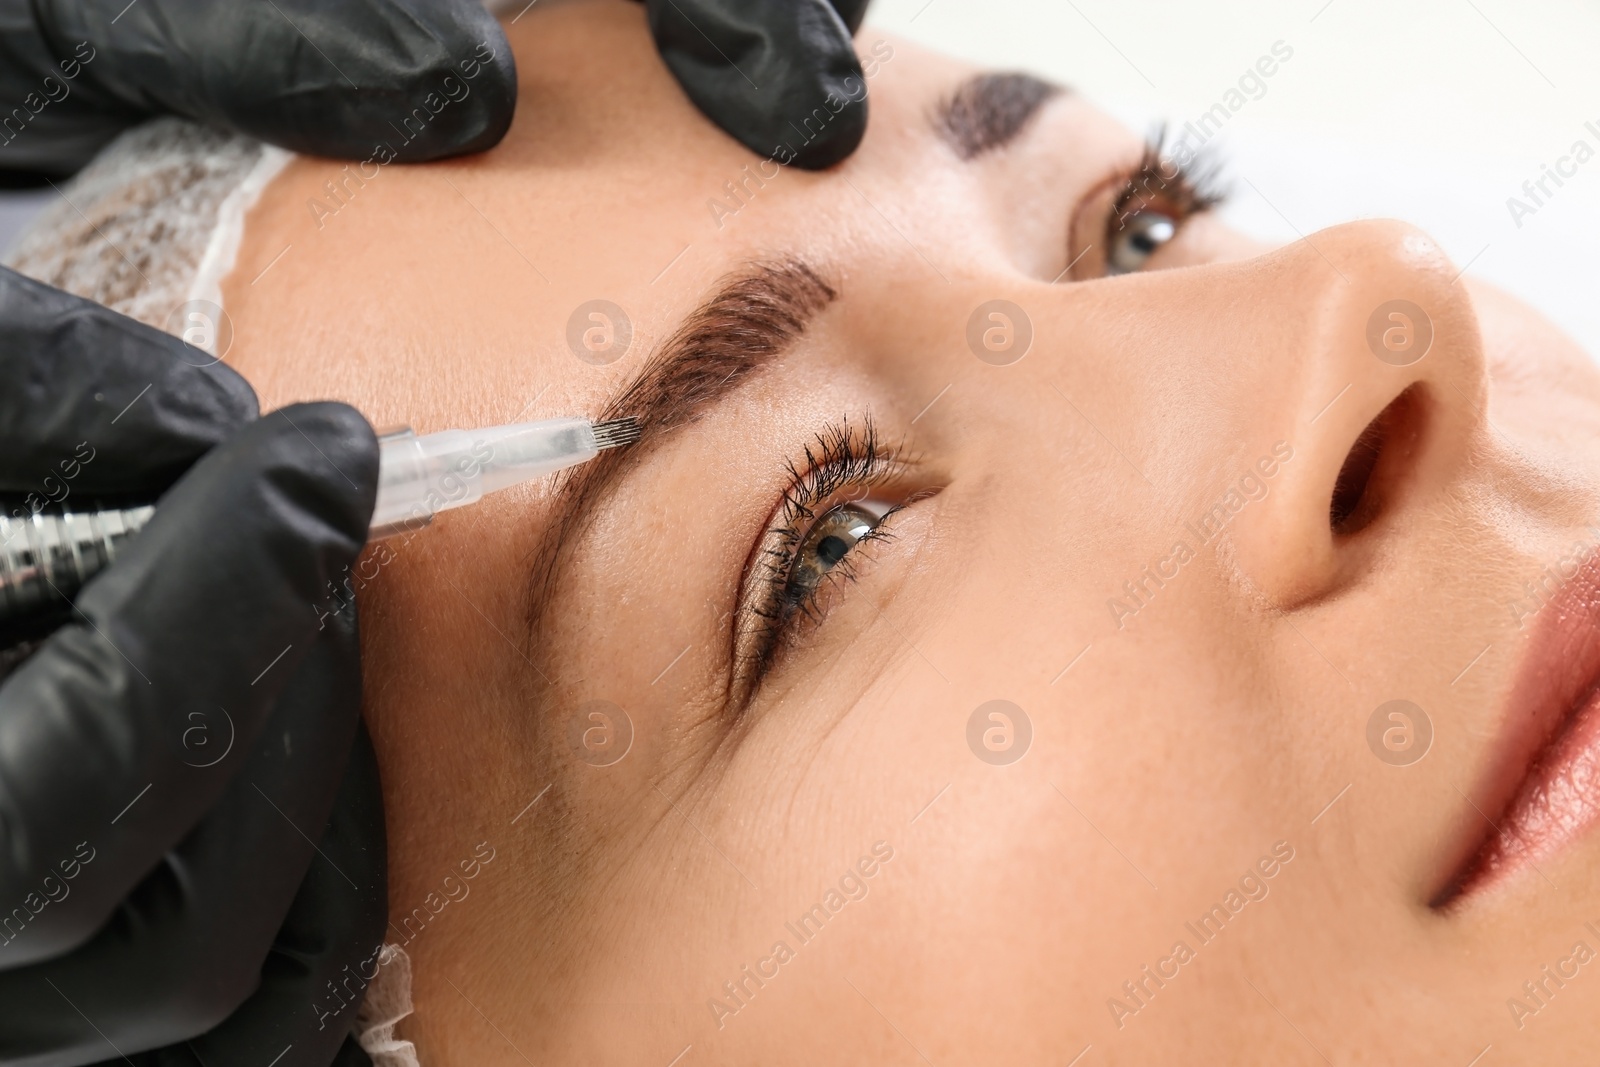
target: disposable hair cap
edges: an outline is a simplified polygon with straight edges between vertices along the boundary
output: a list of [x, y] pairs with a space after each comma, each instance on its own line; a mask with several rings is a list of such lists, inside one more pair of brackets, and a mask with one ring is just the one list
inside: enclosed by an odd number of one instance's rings
[[202, 300], [218, 311], [222, 308], [221, 281], [233, 267], [242, 237], [245, 216], [269, 181], [293, 158], [292, 154], [243, 136], [221, 132], [178, 118], [158, 118], [124, 132], [60, 190], [62, 195], [34, 220], [6, 257], [5, 264], [26, 275], [104, 305], [154, 327], [175, 333], [215, 355], [216, 330], [190, 330], [185, 306]]

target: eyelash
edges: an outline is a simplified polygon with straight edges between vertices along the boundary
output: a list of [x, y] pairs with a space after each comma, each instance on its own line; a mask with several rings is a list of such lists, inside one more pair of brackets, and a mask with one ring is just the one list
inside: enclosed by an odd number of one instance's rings
[[1160, 202], [1169, 208], [1175, 220], [1180, 222], [1225, 203], [1228, 193], [1221, 176], [1221, 165], [1214, 152], [1203, 150], [1182, 166], [1169, 158], [1167, 152], [1171, 140], [1164, 125], [1152, 133], [1147, 140], [1139, 163], [1124, 179], [1124, 186], [1113, 206], [1108, 224], [1121, 228], [1132, 215], [1150, 206], [1151, 200], [1144, 200], [1130, 209], [1141, 188], [1147, 191], [1153, 187], [1160, 191]]
[[[1156, 209], [1168, 214], [1179, 227], [1194, 216], [1218, 207], [1228, 199], [1229, 191], [1222, 177], [1222, 163], [1214, 148], [1204, 147], [1183, 165], [1169, 158], [1168, 149], [1172, 143], [1165, 126], [1159, 126], [1148, 137], [1138, 163], [1130, 169], [1123, 169], [1103, 180], [1084, 200], [1088, 203], [1112, 188], [1118, 190], [1107, 211], [1101, 237], [1107, 242], [1125, 227], [1129, 220], [1146, 210]], [[1071, 238], [1072, 248], [1082, 247], [1075, 232]]]
[[847, 419], [817, 434], [801, 462], [789, 462], [789, 479], [777, 521], [770, 527], [751, 579], [759, 592], [750, 601], [756, 632], [743, 666], [749, 689], [759, 682], [805, 620], [818, 621], [819, 596], [824, 590], [839, 583], [855, 581], [861, 544], [892, 539], [887, 523], [905, 504], [889, 508], [869, 531], [828, 571], [818, 586], [797, 598], [789, 583], [801, 548], [815, 523], [839, 505], [863, 499], [890, 480], [904, 462], [894, 451], [884, 447], [870, 416], [856, 426]]

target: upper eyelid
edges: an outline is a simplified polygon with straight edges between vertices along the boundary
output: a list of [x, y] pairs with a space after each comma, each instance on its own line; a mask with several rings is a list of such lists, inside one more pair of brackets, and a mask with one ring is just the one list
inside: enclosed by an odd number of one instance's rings
[[[769, 533], [796, 520], [815, 521], [840, 505], [870, 499], [872, 490], [911, 469], [913, 464], [888, 450], [882, 450], [874, 459], [873, 467], [852, 482], [843, 482], [825, 494], [814, 492], [815, 478], [821, 469], [805, 474], [805, 484], [791, 483], [778, 507], [776, 523], [768, 528]], [[845, 489], [862, 490], [858, 495], [840, 495]], [[809, 493], [810, 501], [795, 498], [797, 492]]]
[[[1165, 127], [1160, 127], [1145, 142], [1140, 156], [1135, 160], [1117, 163], [1077, 199], [1071, 210], [1067, 238], [1069, 268], [1094, 245], [1081, 246], [1079, 228], [1086, 208], [1106, 193], [1120, 185], [1128, 186], [1125, 191], [1108, 202], [1105, 215], [1097, 220], [1086, 220], [1102, 230], [1125, 208], [1131, 196], [1137, 193], [1135, 184], [1140, 178], [1154, 174], [1163, 191], [1172, 194], [1184, 210], [1178, 221], [1180, 225], [1197, 214], [1213, 209], [1226, 199], [1227, 191], [1217, 185], [1219, 165], [1204, 153], [1186, 163], [1179, 163], [1166, 156], [1164, 150], [1167, 141]], [[1170, 177], [1154, 173], [1155, 166], [1171, 170]]]
[[[1159, 184], [1159, 191], [1181, 211], [1181, 221], [1218, 206], [1225, 198], [1225, 191], [1215, 187], [1214, 165], [1204, 162], [1199, 165], [1177, 163], [1159, 155], [1159, 147], [1147, 146], [1145, 155], [1132, 173], [1126, 192], [1114, 202], [1114, 209], [1122, 210], [1132, 197], [1138, 194], [1136, 183], [1147, 191], [1152, 181]], [[1170, 177], [1158, 172], [1158, 168], [1164, 170], [1170, 168]]]
[[[788, 464], [788, 481], [778, 506], [779, 522], [793, 519], [795, 505], [803, 503], [802, 497], [811, 499], [814, 507], [820, 507], [837, 495], [837, 490], [845, 486], [877, 484], [892, 472], [905, 466], [911, 461], [903, 444], [887, 445], [880, 439], [872, 416], [868, 412], [854, 425], [848, 417], [816, 434], [805, 447], [805, 459], [800, 462], [791, 459]], [[835, 474], [840, 479], [828, 486], [826, 478]]]

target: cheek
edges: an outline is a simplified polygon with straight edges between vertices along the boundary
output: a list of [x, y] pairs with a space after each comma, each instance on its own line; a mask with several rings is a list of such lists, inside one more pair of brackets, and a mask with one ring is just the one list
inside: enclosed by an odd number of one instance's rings
[[1519, 300], [1490, 285], [1467, 278], [1487, 357], [1496, 423], [1519, 436], [1566, 454], [1589, 456], [1591, 463], [1600, 463], [1600, 375], [1593, 358], [1545, 318]]
[[1533, 390], [1579, 389], [1590, 398], [1600, 392], [1600, 373], [1596, 370], [1595, 359], [1535, 309], [1493, 285], [1470, 278], [1466, 280], [1472, 298], [1495, 386], [1514, 388], [1525, 383]]

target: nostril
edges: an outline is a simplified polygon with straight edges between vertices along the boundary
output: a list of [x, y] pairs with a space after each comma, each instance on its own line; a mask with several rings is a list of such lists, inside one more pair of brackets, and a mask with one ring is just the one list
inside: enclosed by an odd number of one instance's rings
[[1337, 477], [1330, 501], [1329, 518], [1331, 528], [1336, 535], [1350, 536], [1371, 524], [1383, 510], [1388, 498], [1407, 466], [1422, 433], [1423, 407], [1419, 386], [1414, 384], [1389, 403], [1360, 433], [1348, 453]]
[[1367, 524], [1372, 516], [1370, 507], [1363, 512], [1362, 505], [1368, 501], [1368, 491], [1373, 473], [1383, 450], [1386, 428], [1381, 414], [1364, 428], [1347, 455], [1336, 480], [1330, 503], [1330, 525], [1335, 533], [1344, 534], [1352, 533]]

